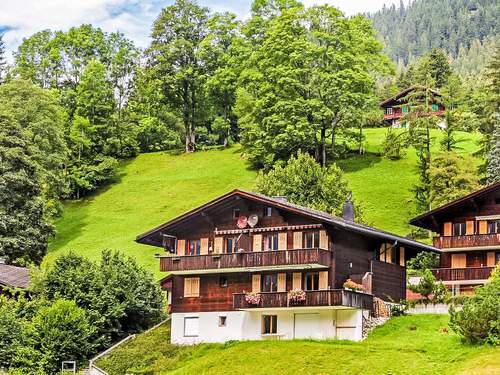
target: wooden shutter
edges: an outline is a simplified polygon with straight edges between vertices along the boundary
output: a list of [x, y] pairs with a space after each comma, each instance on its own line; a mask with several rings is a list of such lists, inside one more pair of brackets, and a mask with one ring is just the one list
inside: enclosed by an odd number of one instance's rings
[[252, 292], [260, 292], [261, 290], [261, 275], [259, 274], [255, 274], [253, 275], [252, 276]]
[[302, 289], [302, 274], [300, 273], [293, 273], [292, 288], [293, 289]]
[[324, 290], [328, 289], [328, 271], [321, 271], [323, 272], [319, 272], [319, 288], [320, 290]]
[[179, 240], [177, 241], [177, 245], [176, 254], [179, 255], [183, 255], [185, 254], [186, 242], [185, 240]]
[[253, 250], [254, 252], [261, 251], [262, 249], [262, 235], [260, 234], [257, 234], [253, 235]]
[[488, 252], [487, 255], [487, 267], [494, 267], [495, 265], [495, 252]]
[[214, 252], [215, 254], [219, 254], [223, 252], [223, 237], [215, 237], [214, 240]]
[[385, 262], [386, 253], [385, 248], [385, 244], [383, 244], [380, 246], [379, 257], [379, 261], [384, 262]]
[[386, 252], [386, 262], [389, 263], [393, 263], [392, 260], [393, 246], [391, 245], [387, 245]]
[[446, 236], [452, 236], [452, 223], [450, 222], [446, 222], [445, 224], [444, 222], [444, 226], [443, 235]]
[[208, 238], [201, 238], [200, 243], [201, 243], [201, 247], [200, 254], [202, 255], [206, 255], [208, 254], [209, 240]]
[[199, 297], [200, 280], [199, 276], [194, 278], [185, 278], [184, 281], [184, 297]]
[[475, 231], [474, 228], [474, 221], [472, 220], [470, 221], [466, 221], [466, 235], [473, 235]]
[[303, 247], [303, 234], [301, 231], [297, 231], [293, 233], [293, 249], [302, 249]]
[[327, 234], [325, 230], [320, 230], [319, 232], [320, 242], [319, 240], [320, 248], [328, 250], [328, 238]]
[[479, 234], [487, 234], [487, 221], [483, 220], [479, 221]]
[[285, 232], [280, 232], [279, 234], [279, 238], [278, 249], [281, 250], [286, 250], [287, 248], [287, 233]]
[[451, 257], [451, 268], [466, 268], [466, 254], [464, 253], [460, 253], [458, 254], [452, 254]]
[[406, 267], [405, 266], [405, 249], [404, 247], [400, 247], [399, 250], [399, 262], [400, 266]]
[[277, 292], [285, 292], [286, 290], [286, 273], [279, 273], [277, 279]]

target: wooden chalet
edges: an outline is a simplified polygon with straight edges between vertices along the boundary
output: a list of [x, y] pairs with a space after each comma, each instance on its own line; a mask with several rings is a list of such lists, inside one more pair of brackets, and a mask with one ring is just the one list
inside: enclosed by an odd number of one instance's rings
[[440, 268], [433, 270], [434, 275], [445, 283], [455, 293], [473, 293], [473, 288], [486, 282], [493, 269], [500, 261], [500, 182], [472, 193], [412, 219], [410, 223], [438, 234], [433, 240], [433, 245], [441, 250]]
[[[419, 88], [416, 86], [412, 86], [383, 101], [380, 105], [384, 111], [384, 122], [388, 125], [390, 125], [395, 128], [405, 128], [409, 126], [408, 122], [404, 118], [410, 111], [411, 109], [406, 98], [407, 98], [410, 93]], [[434, 97], [433, 102], [431, 105], [431, 113], [421, 114], [427, 116], [429, 115], [434, 116], [443, 116], [446, 108], [436, 100], [441, 95], [436, 91], [432, 90]], [[441, 127], [445, 126], [444, 123], [440, 123]]]
[[[287, 202], [285, 198], [269, 197], [239, 190], [234, 190], [206, 204], [138, 236], [136, 242], [164, 248], [167, 254], [159, 257], [161, 271], [170, 274], [161, 281], [162, 288], [171, 291], [172, 339], [173, 343], [220, 342], [231, 340], [274, 338], [340, 338], [361, 340], [363, 317], [372, 311], [374, 295], [388, 301], [405, 299], [406, 279], [406, 261], [421, 251], [438, 251], [433, 247], [353, 222], [353, 205], [346, 203], [344, 219]], [[348, 278], [363, 286], [362, 292], [343, 289], [343, 284]]]

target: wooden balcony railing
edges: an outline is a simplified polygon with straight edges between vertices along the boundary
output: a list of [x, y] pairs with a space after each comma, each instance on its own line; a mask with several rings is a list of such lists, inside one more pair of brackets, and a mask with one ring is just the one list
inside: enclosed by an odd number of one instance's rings
[[433, 241], [433, 245], [438, 248], [453, 248], [472, 247], [495, 246], [500, 245], [500, 234], [474, 234], [476, 235], [453, 236], [434, 237]]
[[489, 278], [494, 267], [470, 267], [468, 268], [447, 268], [433, 269], [431, 270], [437, 280], [448, 281], [475, 280], [485, 280]]
[[355, 292], [342, 289], [329, 290], [306, 291], [306, 300], [302, 302], [292, 302], [288, 297], [288, 292], [280, 292], [260, 293], [261, 299], [259, 305], [253, 305], [246, 302], [244, 293], [239, 293], [233, 294], [233, 309], [271, 308], [304, 307], [331, 306], [342, 306], [365, 309], [371, 311], [373, 308], [373, 296], [369, 294]]
[[310, 249], [281, 250], [256, 252], [246, 252], [226, 254], [195, 255], [191, 256], [168, 256], [160, 257], [160, 270], [169, 272], [178, 271], [211, 270], [234, 268], [259, 267], [268, 267], [284, 265], [298, 265], [317, 264], [322, 266], [329, 267], [331, 263], [331, 252], [323, 249], [316, 248]]

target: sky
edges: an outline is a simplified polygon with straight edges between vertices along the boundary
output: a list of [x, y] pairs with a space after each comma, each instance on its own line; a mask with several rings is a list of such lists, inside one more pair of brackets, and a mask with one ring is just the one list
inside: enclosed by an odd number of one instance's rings
[[[47, 29], [64, 31], [74, 26], [78, 26], [84, 23], [90, 23], [108, 32], [121, 31], [139, 47], [146, 47], [149, 42], [149, 36], [152, 24], [162, 8], [172, 4], [173, 0], [7, 0], [0, 0], [0, 33], [4, 34], [3, 39], [6, 45], [9, 60], [13, 59], [11, 53], [16, 50], [23, 39], [38, 31]], [[342, 10], [345, 14], [350, 15], [362, 12], [372, 12], [381, 8], [385, 4], [399, 3], [399, 0], [303, 0], [304, 5], [309, 6], [319, 4], [329, 4]], [[199, 4], [207, 7], [216, 12], [230, 11], [236, 13], [240, 18], [244, 19], [249, 16], [251, 0], [198, 0]]]

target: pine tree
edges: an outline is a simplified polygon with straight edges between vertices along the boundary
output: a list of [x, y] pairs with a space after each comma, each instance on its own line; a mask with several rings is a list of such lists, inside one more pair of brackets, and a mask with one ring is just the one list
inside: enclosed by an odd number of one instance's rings
[[495, 124], [493, 133], [491, 137], [490, 144], [490, 149], [489, 153], [487, 157], [487, 167], [488, 183], [493, 183], [500, 182], [500, 124]]
[[0, 34], [0, 84], [4, 82], [3, 81], [5, 77], [6, 72], [7, 64], [5, 56], [5, 44], [3, 40], [3, 34]]
[[48, 222], [41, 190], [41, 186], [34, 148], [16, 121], [11, 117], [0, 113], [0, 249], [0, 255], [9, 263], [25, 264], [30, 263], [40, 263], [47, 250], [48, 239], [53, 233], [53, 228]]

